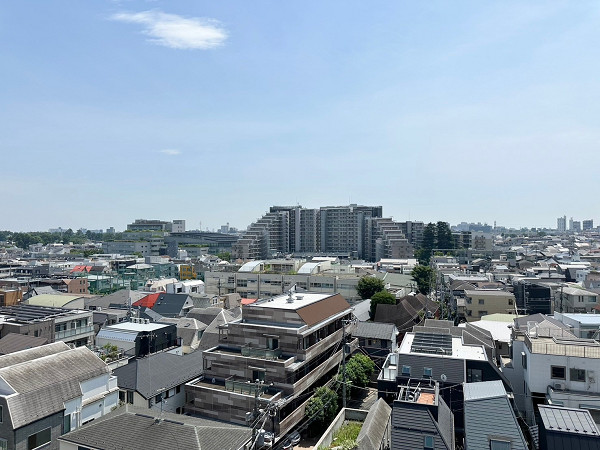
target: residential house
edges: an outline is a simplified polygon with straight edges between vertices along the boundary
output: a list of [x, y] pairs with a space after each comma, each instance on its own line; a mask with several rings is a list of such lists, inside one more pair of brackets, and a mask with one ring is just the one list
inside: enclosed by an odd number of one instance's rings
[[0, 411], [2, 418], [0, 425], [0, 446], [9, 449], [59, 448], [57, 439], [61, 435], [77, 428], [86, 423], [103, 416], [118, 404], [117, 383], [108, 366], [90, 350], [85, 347], [71, 349], [64, 342], [50, 344], [6, 355], [0, 357]]
[[115, 369], [114, 373], [118, 380], [119, 391], [119, 397], [121, 401], [135, 406], [176, 413], [182, 413], [185, 402], [184, 384], [202, 375], [202, 352], [194, 352], [183, 356], [167, 352], [160, 352], [143, 358], [135, 358], [130, 360], [128, 364]]
[[529, 450], [529, 447], [518, 422], [510, 399], [501, 381], [488, 381], [476, 383], [467, 383], [463, 385], [464, 399], [465, 449], [470, 450], [488, 449], [493, 450]]
[[571, 449], [592, 450], [600, 450], [600, 431], [590, 415], [589, 411], [576, 408], [569, 408], [541, 405], [539, 408], [540, 422], [539, 424], [540, 448], [551, 450]]
[[385, 304], [378, 304], [375, 313], [374, 322], [391, 323], [395, 325], [401, 335], [406, 332], [411, 330], [413, 326], [421, 323], [427, 318], [434, 318], [439, 306], [438, 304], [422, 294], [408, 295], [396, 300], [397, 304], [393, 305]]
[[20, 288], [14, 289], [0, 289], [0, 306], [9, 306], [18, 304], [22, 301], [23, 297], [23, 293]]
[[455, 446], [453, 413], [440, 394], [439, 384], [430, 379], [419, 380], [419, 378], [402, 382], [398, 387], [399, 391], [393, 402], [391, 438], [391, 450], [413, 450], [417, 449], [432, 450], [453, 450]]
[[555, 312], [553, 317], [567, 326], [574, 335], [580, 338], [594, 339], [599, 340], [600, 320], [600, 314], [568, 313], [563, 313]]
[[279, 404], [277, 417], [272, 420], [277, 434], [283, 435], [293, 428], [304, 416], [304, 409], [309, 397], [302, 395], [318, 385], [321, 379], [335, 372], [342, 358], [341, 342], [345, 333], [351, 334], [353, 326], [348, 324], [352, 318], [352, 308], [342, 296], [313, 293], [292, 293], [258, 301], [243, 307], [241, 318], [224, 324], [219, 328], [218, 345], [203, 352], [204, 362], [204, 377], [185, 385], [190, 401], [186, 406], [186, 411], [236, 423], [244, 424], [256, 409], [256, 401], [264, 409], [275, 402]]
[[466, 320], [468, 321], [480, 319], [483, 316], [496, 313], [516, 313], [516, 309], [515, 298], [513, 294], [509, 292], [501, 290], [465, 290], [464, 293], [466, 313]]
[[600, 370], [600, 342], [592, 339], [577, 338], [565, 324], [550, 317], [537, 315], [515, 319], [513, 328], [512, 359], [504, 360], [502, 370], [512, 382], [516, 397], [522, 399], [517, 405], [531, 425], [534, 421], [534, 417], [537, 407], [542, 404], [588, 409], [596, 421], [600, 421], [600, 386], [595, 379]]
[[187, 354], [196, 351], [199, 347], [204, 332], [209, 326], [195, 319], [185, 317], [187, 318], [162, 318], [158, 320], [159, 322], [175, 324], [177, 328], [177, 336], [181, 349], [182, 353]]
[[383, 362], [389, 353], [397, 351], [397, 339], [398, 330], [394, 324], [373, 322], [359, 322], [352, 334], [353, 338], [358, 338], [360, 348], [365, 352], [373, 359]]
[[130, 356], [139, 357], [165, 350], [177, 346], [177, 330], [175, 324], [165, 324], [152, 322], [148, 319], [131, 318], [131, 322], [124, 322], [102, 328], [96, 337], [96, 346], [100, 348], [107, 344], [114, 345], [122, 352]]
[[594, 311], [594, 309], [598, 304], [598, 293], [593, 292], [576, 287], [563, 287], [561, 286], [557, 293], [556, 307], [560, 312], [573, 313], [588, 313]]
[[214, 420], [178, 415], [166, 412], [150, 414], [145, 410], [125, 405], [108, 415], [85, 426], [60, 437], [60, 450], [79, 450], [86, 449], [109, 450], [118, 449], [137, 450], [160, 449], [212, 450], [246, 450], [252, 438], [252, 430], [248, 427], [222, 423]]

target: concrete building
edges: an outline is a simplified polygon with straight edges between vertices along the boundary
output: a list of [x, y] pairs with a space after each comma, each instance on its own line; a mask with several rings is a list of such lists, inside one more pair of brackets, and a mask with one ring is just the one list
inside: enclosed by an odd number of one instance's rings
[[[567, 221], [566, 216], [561, 217], [557, 218], [557, 230], [559, 233], [563, 233], [566, 232], [567, 228]], [[572, 228], [573, 227], [569, 228], [572, 229]]]
[[73, 349], [61, 342], [25, 350], [0, 357], [0, 412], [2, 416], [0, 423], [0, 448], [21, 450], [39, 448], [58, 449], [58, 437], [106, 414], [118, 404], [117, 381], [106, 364], [92, 352], [84, 347]]
[[471, 290], [465, 289], [465, 317], [467, 321], [478, 320], [487, 315], [498, 313], [516, 313], [516, 307], [515, 298], [513, 294], [509, 292], [500, 290]]
[[266, 409], [275, 402], [280, 403], [272, 423], [277, 434], [282, 436], [294, 427], [304, 416], [304, 409], [309, 398], [303, 394], [317, 386], [320, 379], [335, 372], [342, 358], [341, 341], [345, 331], [350, 334], [354, 326], [344, 324], [352, 318], [352, 308], [342, 296], [311, 293], [295, 293], [262, 300], [243, 307], [241, 318], [227, 323], [220, 327], [218, 345], [203, 352], [204, 376], [187, 384], [186, 391], [190, 401], [186, 406], [187, 412], [242, 424], [256, 417], [257, 408]]
[[359, 258], [371, 257], [365, 255], [365, 243], [370, 237], [365, 238], [366, 228], [366, 220], [371, 217], [382, 217], [382, 207], [363, 206], [352, 204], [347, 206], [322, 207], [318, 209], [307, 209], [300, 206], [273, 206], [262, 218], [250, 225], [233, 247], [232, 253], [233, 259], [267, 259], [279, 254], [304, 253], [343, 254]]
[[533, 423], [537, 406], [544, 404], [588, 409], [595, 421], [600, 421], [600, 408], [598, 404], [600, 397], [600, 386], [595, 379], [600, 370], [600, 343], [596, 340], [579, 338], [572, 334], [569, 327], [551, 317], [539, 315], [515, 319], [513, 329], [512, 358], [508, 359], [503, 358], [503, 371], [512, 382], [518, 407], [523, 412], [529, 423]]
[[102, 328], [96, 337], [96, 346], [100, 348], [107, 344], [114, 345], [122, 352], [128, 355], [139, 357], [165, 350], [177, 346], [177, 330], [175, 324], [166, 324], [150, 322], [148, 319], [137, 319], [133, 318], [131, 322], [124, 322]]
[[594, 226], [593, 219], [588, 219], [590, 220], [583, 220], [582, 225], [583, 231], [590, 231], [594, 229]]
[[356, 288], [361, 275], [351, 273], [337, 274], [327, 272], [314, 274], [297, 274], [293, 275], [246, 272], [205, 272], [205, 293], [210, 296], [237, 293], [243, 298], [259, 298], [270, 297], [287, 292], [294, 284], [298, 288], [313, 292], [328, 293], [339, 293], [349, 300], [359, 299]]

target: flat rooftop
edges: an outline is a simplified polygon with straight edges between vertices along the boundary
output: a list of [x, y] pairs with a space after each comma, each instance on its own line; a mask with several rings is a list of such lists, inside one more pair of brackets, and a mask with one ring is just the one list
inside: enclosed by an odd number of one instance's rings
[[447, 353], [442, 353], [441, 349], [439, 353], [435, 353], [435, 347], [431, 347], [432, 351], [416, 351], [412, 350], [413, 342], [415, 339], [416, 333], [412, 332], [410, 333], [406, 333], [399, 349], [397, 353], [404, 354], [421, 354], [426, 356], [442, 358], [448, 358], [468, 360], [472, 360], [487, 361], [487, 357], [485, 352], [483, 346], [468, 345], [464, 345], [462, 341], [462, 337], [457, 337], [448, 335], [451, 339], [451, 350], [449, 347]]
[[167, 324], [151, 322], [147, 324], [143, 323], [124, 322], [119, 324], [111, 325], [107, 329], [114, 329], [121, 330], [138, 332], [143, 331], [152, 331], [160, 329], [170, 326], [172, 324]]
[[293, 302], [288, 301], [290, 297], [288, 294], [283, 294], [267, 299], [266, 299], [244, 306], [248, 308], [269, 308], [278, 309], [295, 310], [317, 302], [333, 296], [333, 294], [309, 293], [304, 292], [300, 293], [294, 293], [292, 296]]

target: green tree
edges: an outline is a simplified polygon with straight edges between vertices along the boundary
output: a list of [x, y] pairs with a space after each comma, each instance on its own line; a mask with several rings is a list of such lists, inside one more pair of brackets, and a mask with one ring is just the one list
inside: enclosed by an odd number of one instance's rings
[[356, 289], [359, 295], [363, 299], [368, 299], [377, 293], [385, 289], [385, 285], [382, 279], [372, 276], [363, 276], [359, 281], [357, 285]]
[[436, 245], [436, 225], [432, 223], [428, 223], [424, 229], [422, 242], [421, 247], [417, 252], [417, 257], [420, 264], [427, 265], [432, 255], [432, 252]]
[[380, 291], [375, 294], [371, 297], [370, 312], [370, 316], [371, 320], [374, 320], [377, 306], [379, 304], [396, 304], [396, 300], [395, 296], [387, 291]]
[[231, 253], [229, 252], [221, 252], [216, 255], [219, 259], [230, 262], [231, 260]]
[[413, 269], [411, 274], [413, 279], [417, 284], [419, 292], [426, 295], [429, 294], [433, 277], [433, 270], [430, 266], [418, 265]]
[[338, 396], [336, 392], [326, 386], [322, 386], [317, 388], [313, 396], [309, 401], [305, 410], [305, 416], [311, 418], [322, 425], [330, 423], [335, 417], [338, 411]]
[[444, 250], [455, 249], [453, 236], [448, 222], [438, 221], [436, 225], [436, 248]]

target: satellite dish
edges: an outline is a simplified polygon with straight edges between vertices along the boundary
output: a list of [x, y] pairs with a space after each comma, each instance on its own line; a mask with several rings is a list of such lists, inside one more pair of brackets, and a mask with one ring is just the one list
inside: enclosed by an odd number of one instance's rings
[[447, 380], [447, 376], [445, 374], [441, 374], [440, 379], [442, 380], [440, 381], [446, 382]]

